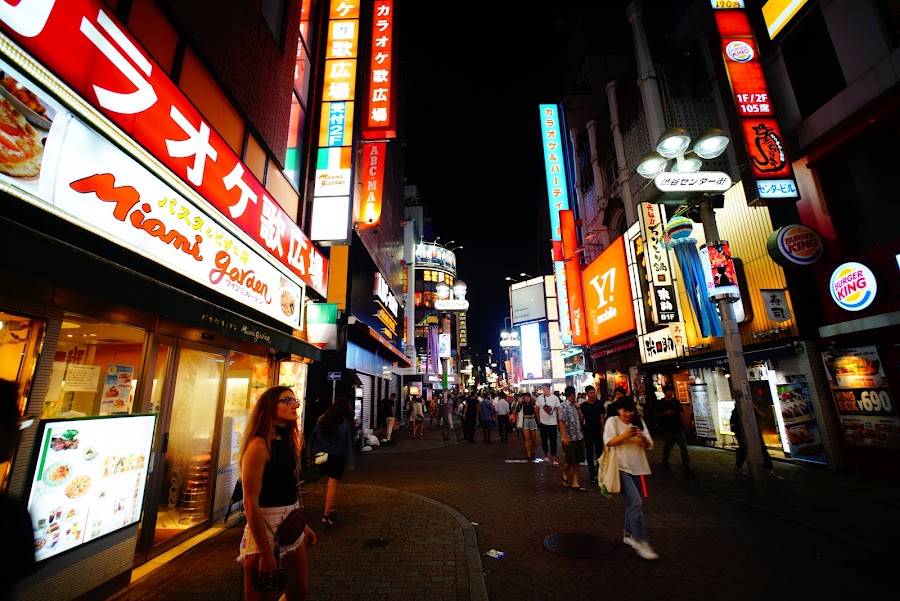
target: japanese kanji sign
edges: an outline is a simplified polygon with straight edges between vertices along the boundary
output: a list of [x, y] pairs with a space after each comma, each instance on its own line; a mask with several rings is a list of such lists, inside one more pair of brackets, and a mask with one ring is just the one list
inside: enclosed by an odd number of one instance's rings
[[639, 213], [648, 281], [653, 323], [658, 324], [677, 322], [681, 319], [677, 304], [669, 252], [664, 243], [664, 226], [665, 216], [662, 206], [641, 201]]
[[686, 341], [683, 322], [668, 323], [664, 328], [639, 336], [639, 344], [642, 362], [647, 363], [675, 359], [683, 352], [682, 348]]
[[780, 323], [792, 319], [792, 314], [788, 305], [787, 290], [781, 289], [760, 289], [767, 316], [770, 320]]
[[654, 183], [659, 190], [666, 193], [677, 192], [691, 193], [704, 192], [725, 192], [732, 186], [731, 176], [723, 172], [714, 171], [710, 172], [682, 173], [676, 172], [665, 172], [655, 176]]
[[799, 194], [790, 161], [786, 154], [780, 129], [777, 122], [760, 60], [759, 49], [743, 5], [732, 2], [713, 2], [712, 6], [720, 38], [724, 62], [733, 94], [733, 98], [742, 129], [752, 175], [743, 174], [745, 193], [750, 204], [754, 204], [762, 199], [786, 198], [797, 199]]
[[236, 225], [269, 255], [286, 267], [293, 276], [324, 295], [327, 291], [327, 261], [297, 225], [283, 211], [225, 141], [205, 121], [202, 115], [111, 13], [107, 5], [99, 0], [67, 0], [63, 2], [23, 2], [15, 4], [0, 1], [0, 29], [86, 100], [117, 128], [132, 138], [212, 207]]

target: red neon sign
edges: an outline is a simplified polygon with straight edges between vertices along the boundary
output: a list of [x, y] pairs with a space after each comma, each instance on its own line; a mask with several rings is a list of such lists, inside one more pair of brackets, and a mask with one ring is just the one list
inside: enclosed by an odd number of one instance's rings
[[396, 100], [393, 63], [393, 37], [394, 5], [393, 0], [375, 0], [373, 10], [373, 28], [368, 87], [367, 116], [362, 132], [362, 138], [367, 139], [396, 138]]

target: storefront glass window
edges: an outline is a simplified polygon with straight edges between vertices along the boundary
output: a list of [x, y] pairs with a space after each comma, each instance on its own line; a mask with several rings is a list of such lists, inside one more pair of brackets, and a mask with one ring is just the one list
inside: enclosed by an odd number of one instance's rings
[[54, 359], [49, 389], [43, 405], [41, 418], [60, 417], [78, 417], [140, 412], [134, 406], [146, 339], [146, 330], [105, 322], [72, 314], [66, 314], [63, 323]]

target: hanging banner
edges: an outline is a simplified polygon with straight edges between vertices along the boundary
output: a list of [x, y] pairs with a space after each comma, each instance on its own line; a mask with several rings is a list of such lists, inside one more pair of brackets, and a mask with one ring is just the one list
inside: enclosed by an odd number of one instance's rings
[[789, 307], [787, 296], [788, 291], [784, 289], [760, 289], [767, 316], [770, 320], [781, 323], [789, 320], [793, 317]]
[[654, 324], [663, 324], [679, 322], [681, 318], [676, 301], [676, 296], [669, 251], [664, 242], [665, 234], [665, 215], [662, 205], [641, 201], [640, 206], [639, 217], [645, 255], [645, 266], [649, 287], [652, 319]]
[[731, 255], [728, 241], [719, 241], [706, 244], [700, 247], [699, 253], [704, 266], [706, 281], [707, 293], [710, 299], [716, 300], [723, 299], [740, 299], [740, 293], [734, 264]]
[[386, 142], [365, 142], [362, 146], [361, 200], [360, 205], [359, 228], [364, 229], [377, 228], [381, 221], [381, 217], [384, 188], [384, 178], [386, 151]]
[[368, 85], [367, 114], [362, 130], [363, 139], [396, 138], [396, 79], [394, 75], [393, 32], [395, 6], [393, 0], [374, 0], [373, 7], [370, 65], [368, 72]]
[[561, 234], [566, 276], [566, 290], [568, 297], [568, 304], [570, 315], [570, 324], [572, 336], [572, 343], [576, 345], [587, 345], [588, 341], [585, 320], [585, 313], [582, 286], [580, 255], [576, 253], [577, 247], [577, 238], [574, 211], [570, 210], [560, 211]]

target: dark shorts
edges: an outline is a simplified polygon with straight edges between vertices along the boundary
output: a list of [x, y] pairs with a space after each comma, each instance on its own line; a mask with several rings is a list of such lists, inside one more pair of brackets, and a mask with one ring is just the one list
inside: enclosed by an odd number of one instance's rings
[[325, 463], [320, 466], [320, 471], [325, 476], [339, 480], [343, 477], [345, 469], [345, 456], [330, 453]]
[[586, 460], [585, 451], [584, 440], [570, 441], [568, 445], [564, 445], [565, 463], [570, 466], [579, 464]]

